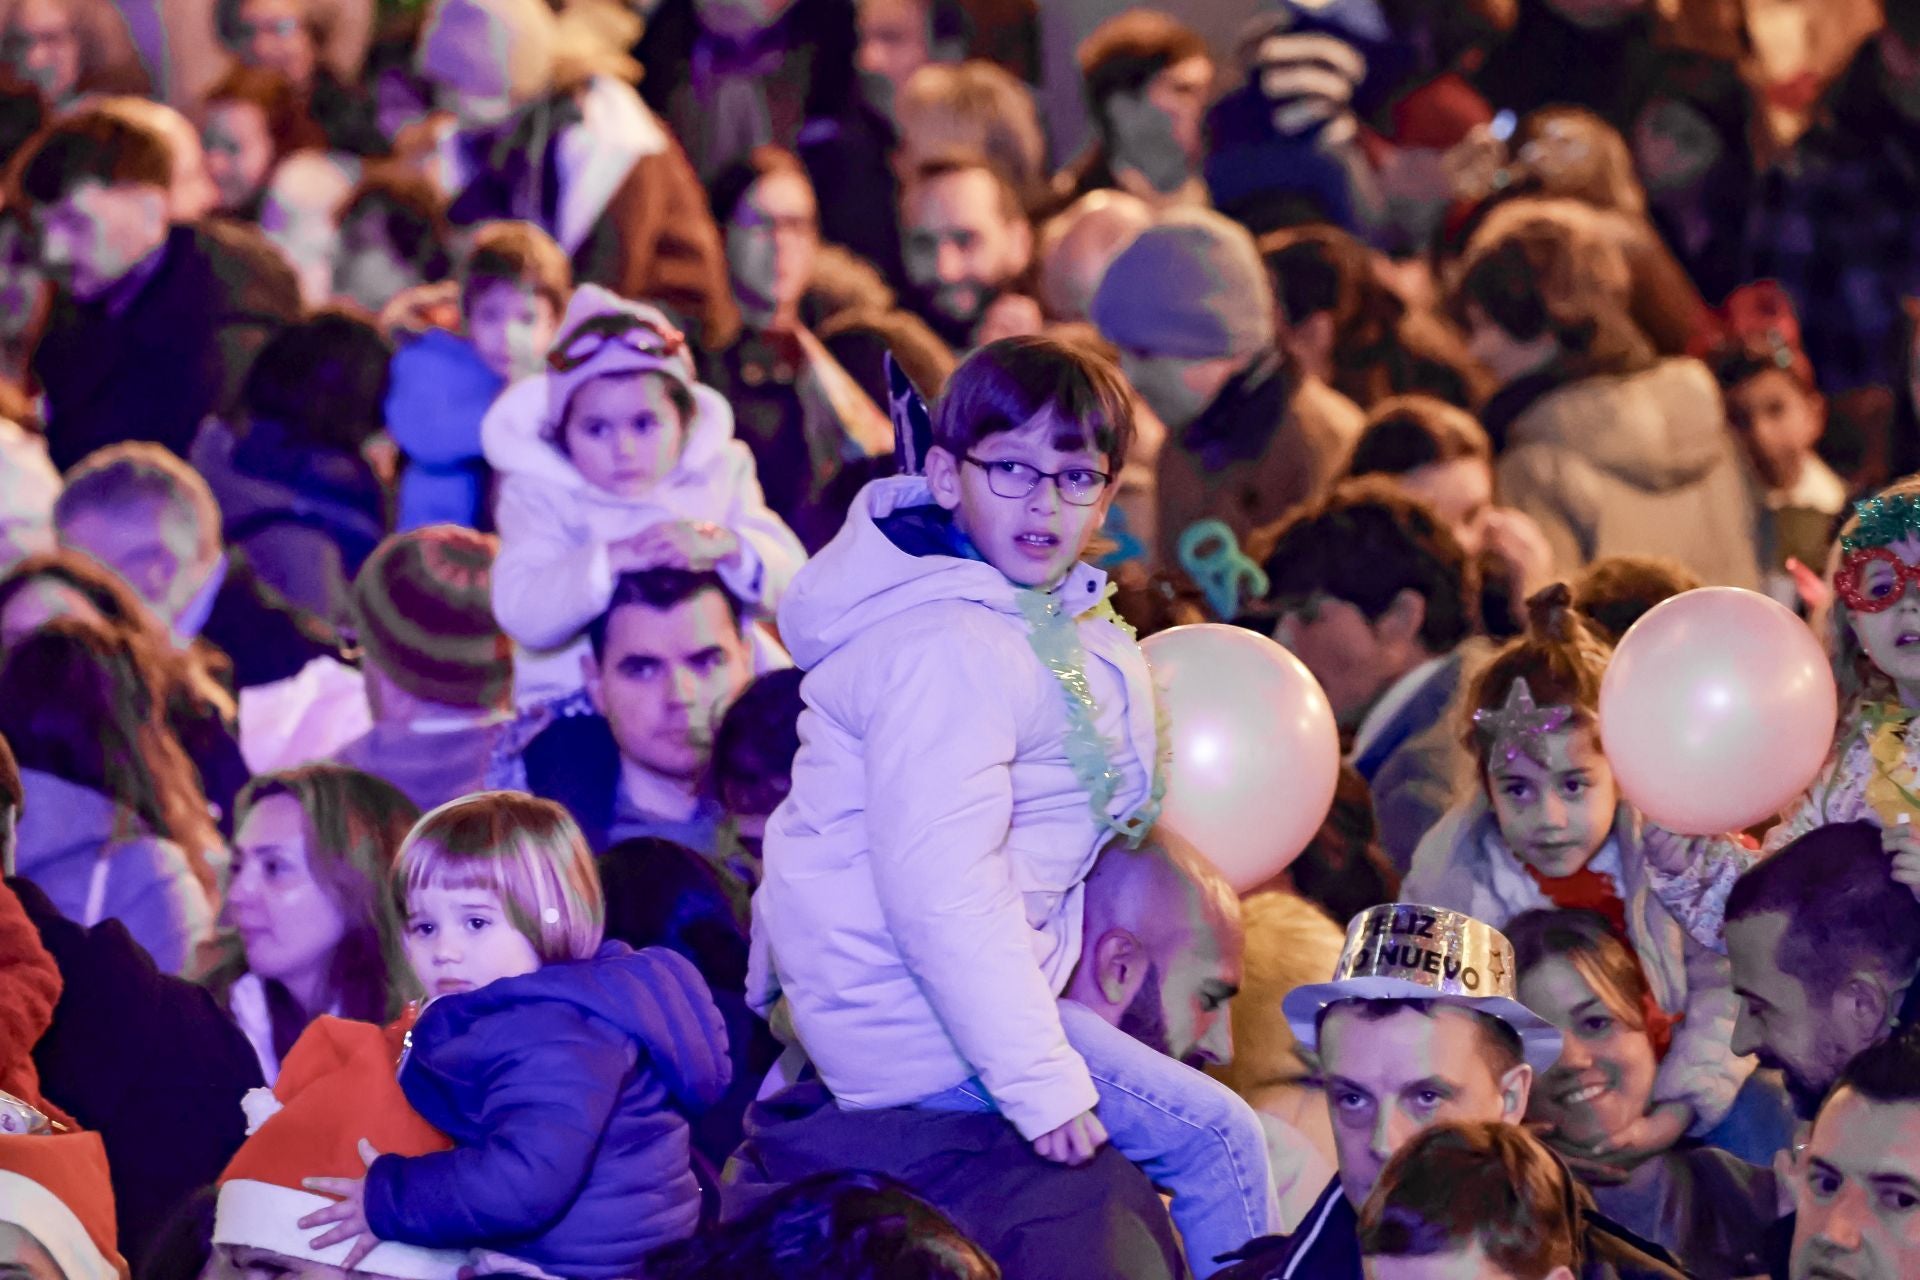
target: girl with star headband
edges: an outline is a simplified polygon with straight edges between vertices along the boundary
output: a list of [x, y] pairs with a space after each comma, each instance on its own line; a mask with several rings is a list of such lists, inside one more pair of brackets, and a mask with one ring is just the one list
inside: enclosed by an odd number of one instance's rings
[[1840, 553], [1828, 623], [1828, 646], [1840, 699], [1840, 723], [1832, 755], [1818, 780], [1765, 839], [1765, 849], [1772, 853], [1817, 826], [1864, 820], [1878, 824], [1893, 862], [1893, 876], [1920, 894], [1920, 736], [1911, 728], [1920, 710], [1920, 591], [1912, 590], [1920, 581], [1920, 479], [1906, 479], [1859, 503], [1840, 533]]
[[[1634, 954], [1661, 1009], [1680, 1020], [1674, 1043], [1656, 1079], [1651, 1108], [1589, 1144], [1582, 1157], [1627, 1167], [1690, 1136], [1702, 1137], [1725, 1121], [1753, 1066], [1728, 1048], [1737, 1007], [1726, 960], [1688, 934], [1683, 904], [1699, 890], [1696, 881], [1725, 859], [1716, 842], [1693, 842], [1659, 830], [1620, 797], [1599, 734], [1599, 691], [1611, 653], [1573, 609], [1570, 589], [1556, 584], [1528, 600], [1528, 632], [1502, 649], [1469, 686], [1467, 742], [1479, 782], [1421, 841], [1400, 899], [1462, 911], [1499, 929], [1524, 911], [1555, 908], [1595, 910]], [[1679, 875], [1664, 875], [1656, 864], [1675, 866]]]

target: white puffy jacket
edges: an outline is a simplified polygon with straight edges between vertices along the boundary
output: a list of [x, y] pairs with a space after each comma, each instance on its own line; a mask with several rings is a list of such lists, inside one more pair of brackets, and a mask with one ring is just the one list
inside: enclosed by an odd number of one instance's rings
[[[1061, 683], [1031, 648], [1015, 585], [984, 561], [902, 551], [874, 521], [932, 501], [923, 479], [874, 481], [862, 491], [840, 534], [796, 577], [780, 609], [781, 633], [807, 676], [791, 794], [770, 821], [765, 843], [765, 877], [753, 903], [754, 957], [748, 996], [764, 1013], [784, 991], [799, 1038], [835, 1096], [849, 1107], [903, 1106], [979, 1076], [1005, 1115], [1031, 1139], [1095, 1105], [1093, 1081], [1062, 1033], [1055, 1002], [1080, 955], [1084, 880], [1107, 836], [1065, 754], [1068, 719]], [[1106, 598], [1104, 574], [1080, 564], [1057, 590], [1077, 619], [1099, 729], [1119, 778], [1111, 816], [1123, 819], [1147, 798], [1157, 750], [1155, 700], [1147, 664], [1126, 630], [1091, 610]]]

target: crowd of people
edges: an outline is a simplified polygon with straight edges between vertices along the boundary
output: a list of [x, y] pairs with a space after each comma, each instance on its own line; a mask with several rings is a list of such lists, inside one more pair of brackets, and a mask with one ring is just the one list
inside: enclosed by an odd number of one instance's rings
[[[1362, 1280], [1912, 1280], [1920, 1272], [1920, 587], [1920, 0], [1270, 0], [1221, 48], [1211, 12], [986, 0], [3, 0], [0, 36], [0, 1273], [40, 1280], [644, 1280]], [[1618, 786], [1600, 709], [1613, 649], [1648, 610], [1703, 585], [1762, 591], [1819, 636], [1840, 698], [1830, 755], [1803, 798], [1747, 831], [1678, 834]], [[1290, 649], [1326, 695], [1344, 758], [1331, 810], [1305, 850], [1260, 885], [1235, 885], [1162, 811], [1182, 764], [1142, 638], [1197, 621], [1251, 628]], [[1087, 145], [1057, 147], [1061, 31], [1072, 36]]]

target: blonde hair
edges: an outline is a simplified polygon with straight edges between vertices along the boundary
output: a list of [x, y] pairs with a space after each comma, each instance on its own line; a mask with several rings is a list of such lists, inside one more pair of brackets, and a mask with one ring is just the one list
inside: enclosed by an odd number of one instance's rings
[[1532, 165], [1525, 166], [1540, 182], [1544, 195], [1577, 200], [1597, 208], [1644, 216], [1647, 202], [1628, 145], [1620, 132], [1595, 113], [1580, 107], [1557, 105], [1534, 111], [1521, 123], [1522, 145], [1556, 125], [1577, 138], [1584, 151], [1575, 164], [1567, 169], [1542, 168]]
[[[1851, 625], [1851, 611], [1836, 591], [1828, 606], [1826, 624], [1827, 647], [1837, 689], [1840, 721], [1843, 727], [1863, 702], [1891, 699], [1897, 696], [1891, 680], [1876, 667], [1860, 645]], [[1832, 560], [1828, 568], [1827, 579], [1830, 585], [1844, 556], [1840, 541], [1855, 531], [1860, 523], [1857, 511], [1852, 511], [1834, 539]], [[1903, 478], [1878, 491], [1876, 498], [1920, 497], [1920, 474]]]
[[394, 865], [393, 888], [403, 916], [408, 898], [427, 886], [484, 889], [498, 897], [511, 923], [529, 942], [543, 964], [591, 958], [604, 939], [605, 903], [596, 864], [576, 823], [560, 805], [519, 792], [495, 791], [474, 794], [449, 802], [425, 814], [407, 836]]

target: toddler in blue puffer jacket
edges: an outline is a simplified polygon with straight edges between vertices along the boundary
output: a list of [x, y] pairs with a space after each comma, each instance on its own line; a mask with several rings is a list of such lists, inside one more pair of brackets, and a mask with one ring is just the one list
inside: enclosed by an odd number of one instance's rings
[[410, 833], [395, 863], [392, 886], [405, 908], [405, 953], [428, 999], [400, 1059], [400, 1084], [413, 1108], [455, 1143], [451, 1151], [413, 1157], [372, 1154], [365, 1179], [313, 1179], [308, 1188], [342, 1198], [301, 1220], [302, 1228], [327, 1228], [316, 1249], [358, 1236], [346, 1270], [381, 1240], [474, 1252], [481, 1274], [508, 1272], [597, 1280], [638, 1274], [646, 1252], [695, 1232], [700, 1200], [684, 1111], [708, 1106], [722, 1094], [730, 1075], [724, 1024], [705, 984], [689, 961], [668, 950], [603, 942], [604, 904], [596, 867], [576, 825], [560, 806], [519, 793], [491, 791], [459, 799], [428, 813]]

